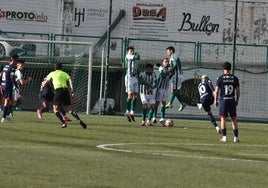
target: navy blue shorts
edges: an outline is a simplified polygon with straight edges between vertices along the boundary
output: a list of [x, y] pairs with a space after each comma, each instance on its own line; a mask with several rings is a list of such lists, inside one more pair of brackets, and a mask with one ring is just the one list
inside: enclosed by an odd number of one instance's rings
[[236, 117], [237, 116], [236, 109], [236, 105], [237, 107], [235, 100], [220, 100], [219, 105], [219, 116], [222, 117], [228, 117], [228, 116], [232, 117]]
[[13, 93], [13, 88], [11, 87], [12, 88], [8, 87], [3, 87], [2, 85], [2, 91], [4, 100], [5, 99], [12, 99], [13, 98], [12, 91]]
[[203, 109], [207, 112], [211, 111], [211, 106], [214, 102], [214, 98], [212, 99], [203, 101], [202, 104]]

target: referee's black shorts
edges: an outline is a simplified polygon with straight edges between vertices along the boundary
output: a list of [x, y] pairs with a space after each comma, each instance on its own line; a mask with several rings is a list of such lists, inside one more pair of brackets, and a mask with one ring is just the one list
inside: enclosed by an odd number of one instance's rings
[[55, 94], [53, 104], [59, 106], [63, 105], [66, 106], [71, 105], [71, 101], [70, 96], [68, 89], [69, 88], [57, 88], [59, 89], [55, 89]]

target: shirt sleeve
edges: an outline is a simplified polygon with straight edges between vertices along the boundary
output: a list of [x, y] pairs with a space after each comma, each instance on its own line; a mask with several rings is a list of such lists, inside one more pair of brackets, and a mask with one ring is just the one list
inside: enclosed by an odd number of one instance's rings
[[22, 74], [20, 70], [16, 70], [15, 73], [15, 80], [18, 81], [22, 79]]

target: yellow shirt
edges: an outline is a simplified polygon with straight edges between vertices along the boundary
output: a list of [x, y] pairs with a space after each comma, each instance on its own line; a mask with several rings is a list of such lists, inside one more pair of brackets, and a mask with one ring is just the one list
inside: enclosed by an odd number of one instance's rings
[[53, 80], [52, 81], [54, 88], [55, 89], [64, 88], [68, 88], [67, 82], [69, 81], [70, 77], [67, 73], [61, 70], [57, 70], [52, 72], [47, 76], [47, 80], [49, 81]]

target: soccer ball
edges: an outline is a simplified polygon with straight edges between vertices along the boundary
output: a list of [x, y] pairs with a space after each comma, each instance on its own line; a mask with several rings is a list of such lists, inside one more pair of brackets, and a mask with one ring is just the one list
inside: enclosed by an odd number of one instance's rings
[[165, 126], [168, 127], [173, 127], [173, 120], [169, 119], [168, 118], [165, 122]]

